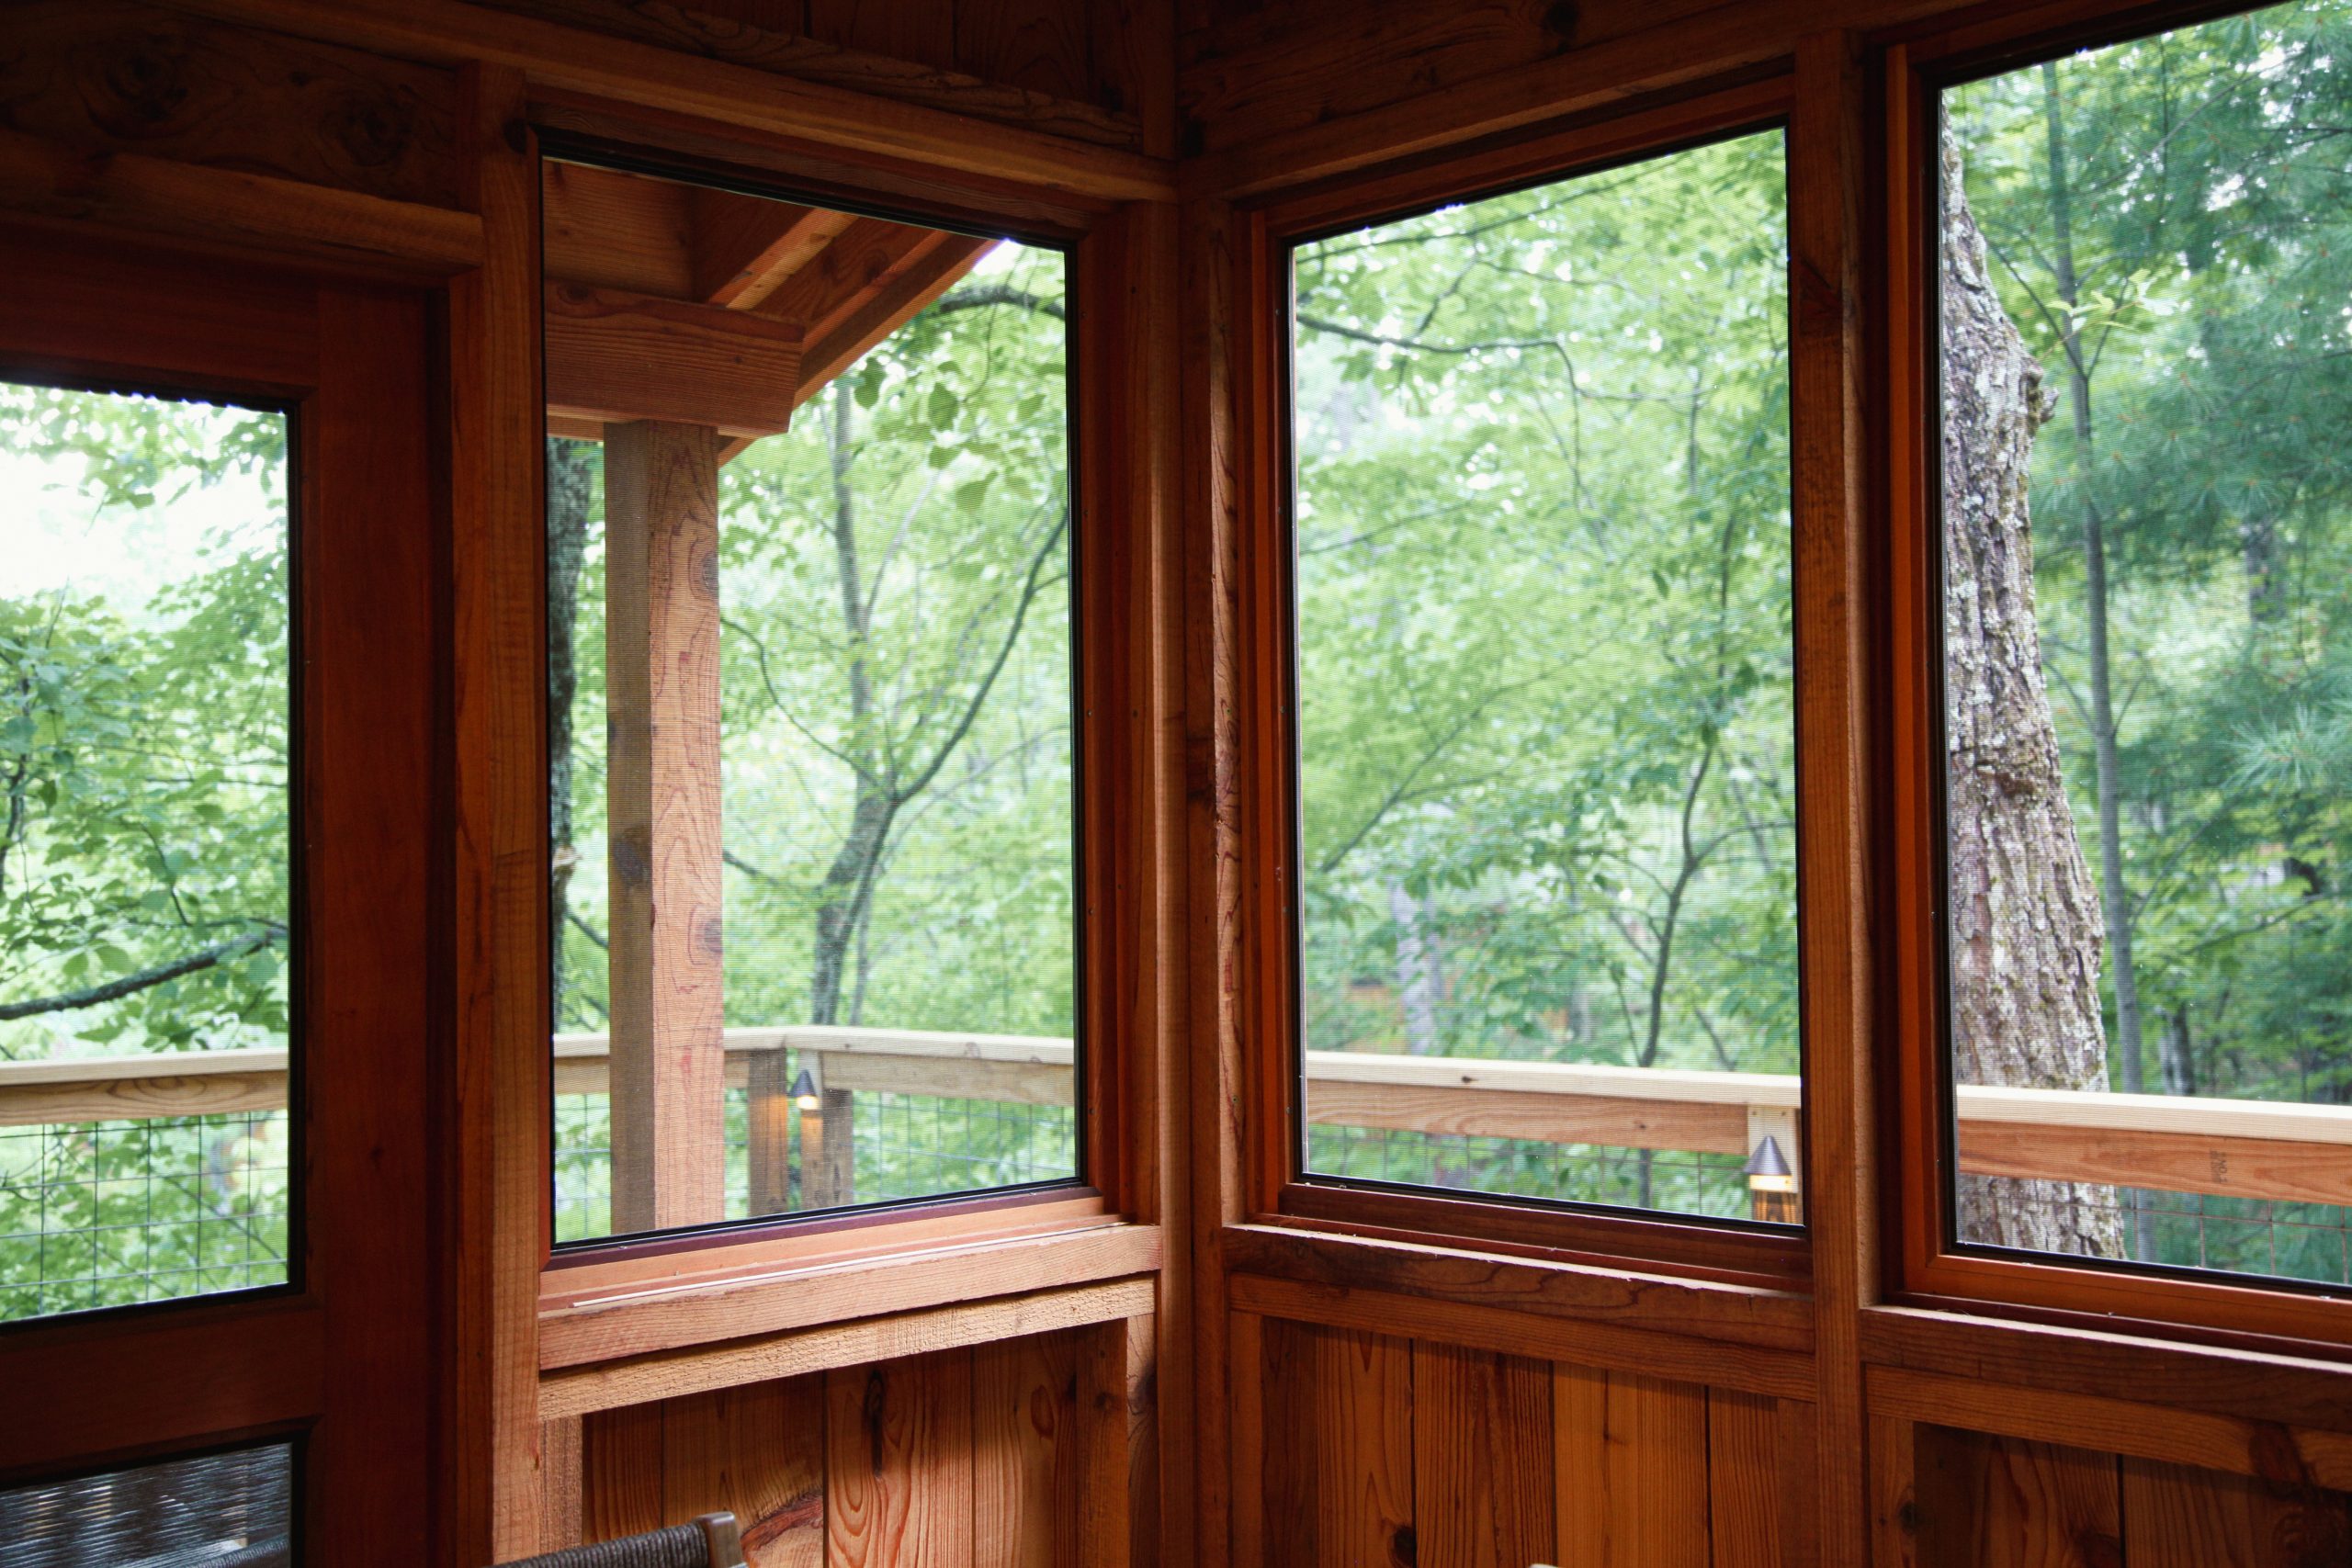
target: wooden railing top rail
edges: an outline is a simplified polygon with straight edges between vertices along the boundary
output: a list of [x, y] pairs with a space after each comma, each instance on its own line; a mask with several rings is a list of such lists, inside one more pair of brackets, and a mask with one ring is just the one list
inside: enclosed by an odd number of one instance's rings
[[[2352, 1106], [1964, 1086], [1958, 1092], [1962, 1169], [1977, 1174], [2098, 1182], [2181, 1191], [2352, 1205]], [[1788, 1075], [1307, 1052], [1310, 1120], [1325, 1125], [1734, 1155], [1747, 1152], [1755, 1112], [1792, 1112], [1800, 1101], [1800, 1080]], [[783, 1048], [815, 1057], [828, 1089], [902, 1092], [1046, 1105], [1072, 1103], [1074, 1047], [1066, 1038], [789, 1025], [725, 1031], [730, 1082], [744, 1084], [752, 1058]], [[279, 1049], [0, 1063], [0, 1127], [279, 1109], [285, 1104], [288, 1054]], [[562, 1034], [552, 1043], [560, 1092], [603, 1092], [609, 1045], [605, 1035]]]

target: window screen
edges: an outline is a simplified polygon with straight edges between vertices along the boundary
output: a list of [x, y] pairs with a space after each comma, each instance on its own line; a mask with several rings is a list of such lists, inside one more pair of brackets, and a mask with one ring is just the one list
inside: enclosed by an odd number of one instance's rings
[[69, 1481], [0, 1491], [0, 1540], [11, 1568], [78, 1568], [95, 1562], [134, 1564], [148, 1568], [282, 1568], [291, 1562], [293, 1454], [289, 1446], [280, 1445], [169, 1461]]

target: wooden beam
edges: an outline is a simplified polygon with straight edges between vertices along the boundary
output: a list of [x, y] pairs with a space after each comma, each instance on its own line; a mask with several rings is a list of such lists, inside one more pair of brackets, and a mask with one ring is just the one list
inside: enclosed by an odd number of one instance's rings
[[706, 427], [737, 438], [778, 434], [787, 427], [797, 395], [801, 353], [798, 336], [788, 325], [721, 307], [684, 303], [576, 284], [551, 282], [546, 286], [547, 400], [550, 415], [566, 421], [621, 424], [642, 421]]
[[857, 220], [851, 214], [698, 186], [690, 192], [692, 295], [700, 301], [742, 310], [758, 305]]
[[937, 231], [934, 241], [897, 266], [859, 297], [829, 315], [821, 332], [812, 332], [804, 344], [802, 400], [856, 363], [871, 349], [943, 294], [968, 272], [995, 242]]
[[639, 423], [610, 426], [606, 435], [608, 780], [611, 907], [612, 1129], [612, 1224], [616, 1235], [711, 1223], [723, 1217], [724, 1141], [717, 478], [717, 434], [706, 426]]
[[1122, 1323], [1152, 1308], [1153, 1284], [1147, 1275], [983, 1301], [879, 1315], [566, 1369], [541, 1378], [539, 1413], [548, 1421], [702, 1392], [1092, 1325]]
[[882, 98], [449, 0], [351, 0], [328, 7], [309, 0], [186, 0], [181, 8], [409, 58], [452, 64], [473, 61], [515, 67], [534, 83], [649, 108], [695, 115], [749, 130], [796, 137], [823, 146], [1110, 200], [1172, 200], [1173, 173], [1167, 162]]
[[861, 217], [847, 225], [819, 254], [754, 308], [759, 316], [789, 323], [805, 341], [818, 340], [870, 299], [913, 260], [947, 237], [942, 231]]
[[405, 276], [445, 276], [478, 266], [483, 257], [483, 223], [478, 215], [266, 175], [181, 164], [141, 154], [88, 152], [0, 128], [0, 207], [25, 214], [164, 237], [243, 253], [331, 263]]

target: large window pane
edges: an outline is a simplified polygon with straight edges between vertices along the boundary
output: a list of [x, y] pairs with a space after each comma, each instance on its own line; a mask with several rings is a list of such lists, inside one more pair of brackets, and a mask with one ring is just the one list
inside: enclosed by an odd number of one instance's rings
[[1733, 1217], [1794, 1221], [1798, 1081], [1783, 165], [1781, 136], [1770, 132], [1335, 236], [1295, 250], [1295, 570], [1300, 795], [1301, 998], [1307, 1170], [1321, 1175]]
[[2352, 6], [2318, 2], [2275, 7], [2001, 75], [1947, 94], [1941, 221], [1944, 636], [1950, 1005], [1962, 1242], [2346, 1284], [2352, 1277], [2352, 476], [2339, 439], [2352, 399]]
[[564, 1241], [1070, 1179], [1075, 1176], [1076, 892], [1065, 276], [1061, 253], [571, 164], [548, 166], [550, 682], [557, 1022], [556, 1216]]
[[278, 1283], [287, 1280], [289, 1163], [286, 1112], [289, 999], [288, 419], [277, 412], [115, 394], [0, 384], [0, 1320]]

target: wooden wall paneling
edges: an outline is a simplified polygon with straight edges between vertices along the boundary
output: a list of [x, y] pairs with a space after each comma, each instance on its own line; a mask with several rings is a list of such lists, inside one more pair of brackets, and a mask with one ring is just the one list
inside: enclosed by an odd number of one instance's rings
[[1557, 1562], [1561, 1568], [1707, 1568], [1711, 1554], [1709, 1472], [1712, 1459], [1707, 1391], [1702, 1386], [1561, 1364], [1554, 1369]]
[[724, 1060], [722, 1045], [717, 434], [707, 426], [641, 422], [605, 429], [608, 597], [607, 688], [611, 724], [607, 786], [611, 869], [612, 1224], [616, 1235], [705, 1224], [723, 1218]]
[[577, 1534], [580, 1491], [578, 1428], [556, 1430], [570, 1445], [548, 1454], [537, 1410], [536, 1296], [548, 1243], [546, 1212], [549, 1178], [548, 942], [543, 456], [540, 326], [540, 178], [536, 148], [508, 136], [524, 111], [525, 84], [514, 71], [469, 68], [459, 74], [462, 195], [483, 224], [483, 266], [451, 280], [447, 300], [453, 688], [450, 699], [453, 850], [449, 919], [455, 953], [453, 1069], [442, 1110], [454, 1134], [448, 1247], [456, 1260], [447, 1550], [453, 1562], [492, 1562], [545, 1549], [544, 1508], [556, 1498], [571, 1511], [555, 1529]]
[[[1784, 1545], [1781, 1521], [1787, 1472], [1785, 1441], [1790, 1435], [1783, 1416], [1784, 1402], [1724, 1389], [1705, 1389], [1705, 1461], [1706, 1513], [1713, 1568], [1781, 1568], [1799, 1560]], [[1804, 1483], [1812, 1481], [1808, 1465], [1800, 1473]], [[1811, 1406], [1798, 1405], [1809, 1416]]]
[[1162, 1524], [1166, 1510], [1183, 1507], [1182, 1498], [1167, 1486], [1162, 1464], [1159, 1321], [1148, 1313], [1100, 1324], [1081, 1333], [1077, 1341], [1076, 1441], [1079, 1456], [1075, 1512], [1077, 1558], [1090, 1568], [1148, 1568], [1163, 1561], [1186, 1562], [1163, 1547]]
[[599, 1412], [582, 1419], [582, 1539], [594, 1542], [659, 1529], [673, 1522], [662, 1517], [664, 1500], [663, 1467], [665, 1437], [662, 1406], [658, 1402]]
[[917, 62], [941, 70], [956, 67], [957, 11], [963, 8], [954, 0], [895, 0], [889, 5], [874, 5], [863, 0], [805, 0], [808, 33], [823, 41], [875, 56]]
[[1871, 1559], [1873, 1568], [1918, 1568], [1917, 1470], [1917, 1432], [1913, 1423], [1900, 1418], [1872, 1416], [1867, 1423], [1869, 1443], [1865, 1458], [1871, 1506]]
[[[1861, 285], [1865, 89], [1858, 39], [1827, 31], [1797, 40], [1794, 105], [1788, 138], [1790, 195], [1793, 521], [1798, 750], [1804, 760], [1799, 829], [1805, 1085], [1805, 1210], [1812, 1240], [1819, 1442], [1823, 1455], [1860, 1455], [1865, 1444], [1858, 1314], [1879, 1294], [1876, 1136], [1873, 773], [1871, 727], [1868, 466], [1863, 403], [1865, 360]], [[1869, 1508], [1860, 1465], [1826, 1461], [1817, 1467], [1821, 1561], [1834, 1568], [1858, 1568], [1866, 1559]]]
[[1264, 1428], [1262, 1514], [1267, 1568], [1312, 1568], [1340, 1562], [1368, 1568], [1410, 1568], [1416, 1562], [1415, 1347], [1412, 1341], [1370, 1332], [1272, 1320], [1265, 1325], [1264, 1377], [1254, 1396], [1262, 1402]]
[[1066, 1331], [979, 1345], [972, 1350], [973, 1549], [974, 1568], [1074, 1568], [1091, 1562], [1079, 1552], [1079, 1469], [1087, 1458], [1079, 1419], [1080, 1332]]
[[1779, 1401], [1778, 1467], [1780, 1479], [1776, 1523], [1782, 1568], [1808, 1568], [1820, 1558], [1820, 1488], [1816, 1472], [1826, 1459], [1820, 1450], [1816, 1408], [1811, 1400], [1783, 1398]]
[[133, 0], [21, 0], [8, 8], [8, 49], [0, 54], [0, 126], [87, 153], [133, 152], [146, 157], [447, 208], [465, 206], [458, 85], [450, 72], [313, 41], [211, 22]]
[[2352, 1497], [2343, 1493], [2136, 1459], [2121, 1461], [2122, 1533], [2129, 1568], [2337, 1568], [2352, 1561]]
[[710, 1511], [730, 1511], [738, 1519], [750, 1568], [823, 1568], [825, 1543], [826, 1392], [820, 1377], [761, 1382], [668, 1400], [662, 1403], [662, 1510], [664, 1524], [679, 1523]]
[[1022, 128], [857, 92], [450, 0], [352, 0], [330, 8], [307, 0], [184, 0], [182, 8], [411, 59], [451, 62], [471, 60], [522, 68], [536, 84], [653, 110], [697, 115], [752, 131], [797, 137], [812, 143], [1113, 200], [1162, 200], [1173, 197], [1171, 172], [1163, 163], [1119, 149], [1082, 144]]
[[1087, 5], [1085, 0], [957, 0], [954, 6], [952, 51], [956, 67], [986, 79], [1024, 87], [1056, 98], [1076, 101], [1099, 100], [1092, 58], [1092, 37], [1112, 7]]
[[[1227, 1513], [1226, 1540], [1231, 1568], [1264, 1568], [1267, 1562], [1266, 1416], [1270, 1383], [1267, 1378], [1267, 1337], [1273, 1325], [1254, 1314], [1232, 1313], [1223, 1336], [1226, 1356], [1222, 1389], [1227, 1404], [1224, 1427], [1228, 1444], [1221, 1456], [1227, 1463]], [[1211, 1553], [1216, 1549], [1218, 1539], [1204, 1529], [1202, 1537]]]
[[1919, 1427], [1917, 1433], [1914, 1496], [1916, 1548], [1919, 1568], [2117, 1568], [2125, 1562], [2118, 1461], [2113, 1456], [2090, 1450], [1934, 1427]]
[[826, 1562], [829, 1568], [970, 1568], [973, 1544], [972, 1356], [965, 1349], [827, 1373]]
[[1556, 1546], [1553, 1376], [1549, 1365], [1521, 1358], [1416, 1340], [1412, 1351], [1415, 1558], [1416, 1568], [1521, 1568], [1547, 1560]]
[[584, 1543], [583, 1417], [560, 1416], [541, 1423], [538, 1436], [539, 1480], [537, 1551], [554, 1551]]

